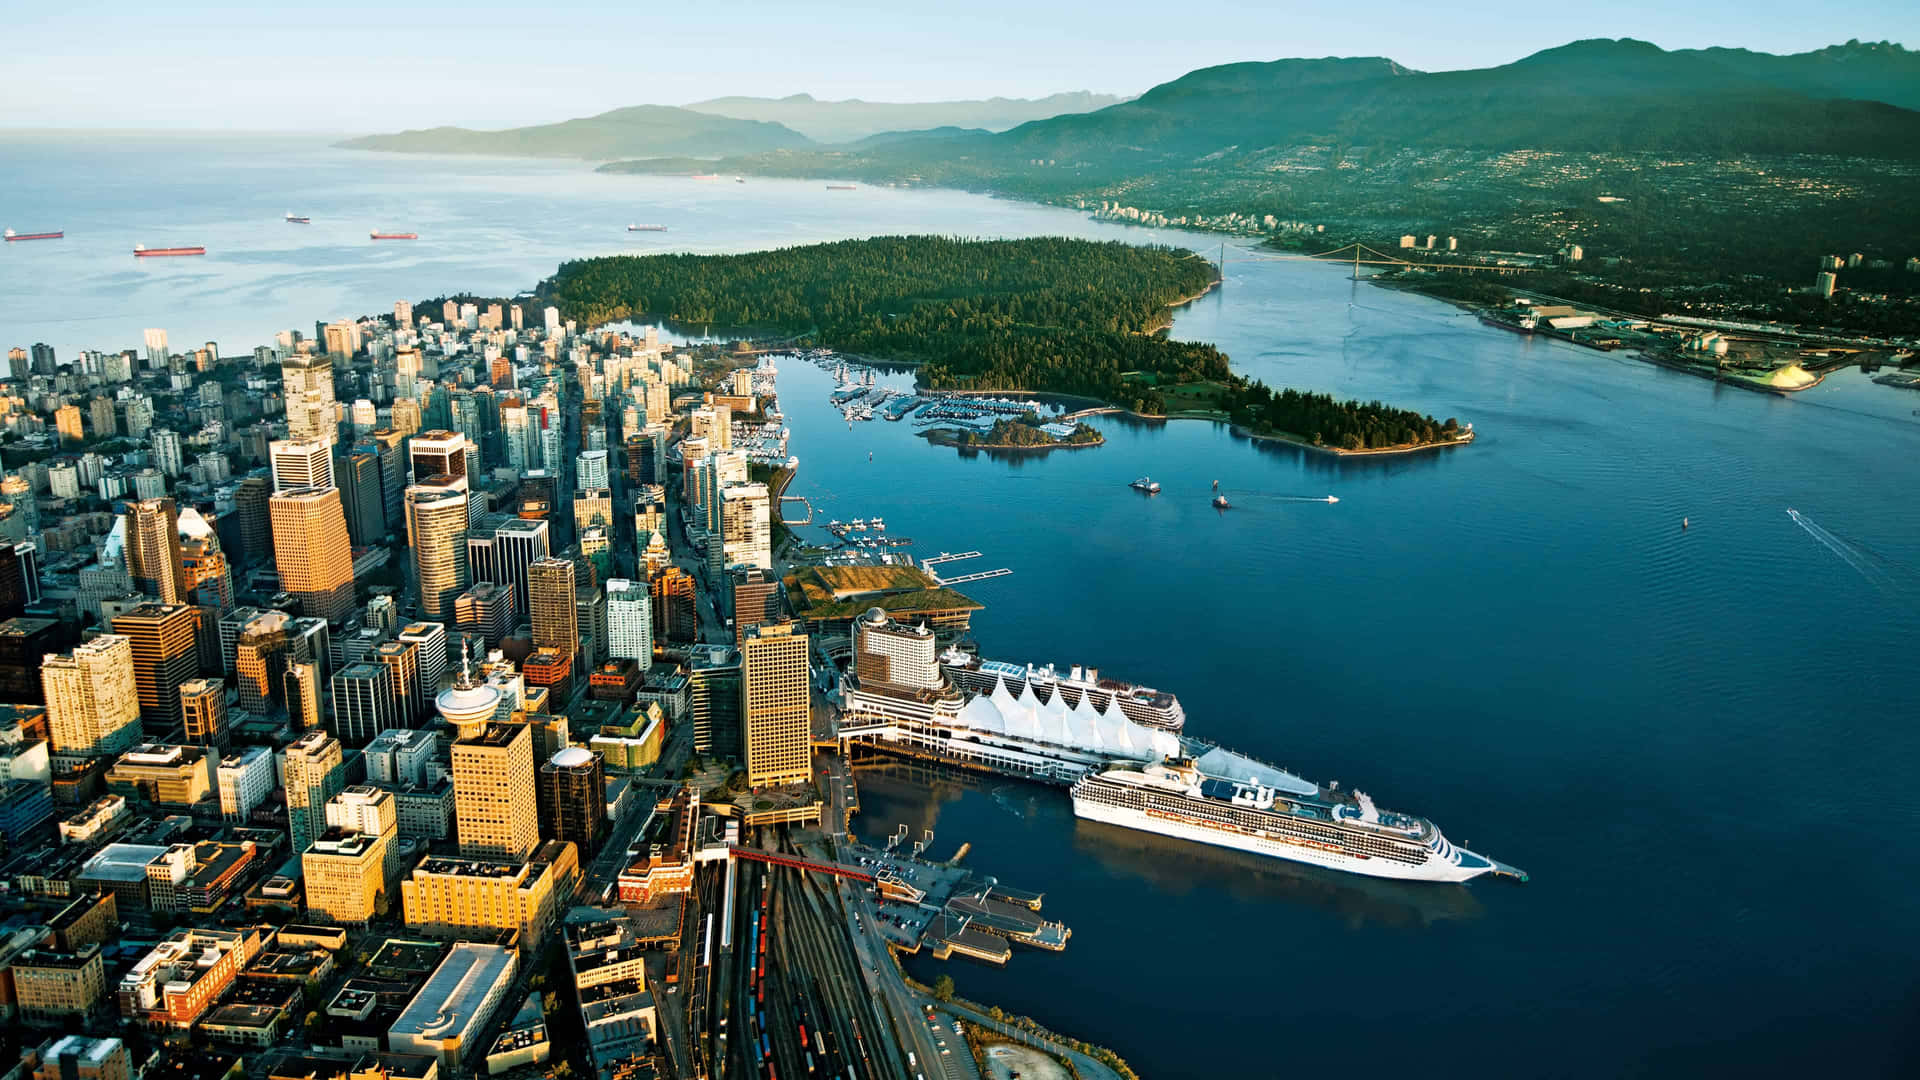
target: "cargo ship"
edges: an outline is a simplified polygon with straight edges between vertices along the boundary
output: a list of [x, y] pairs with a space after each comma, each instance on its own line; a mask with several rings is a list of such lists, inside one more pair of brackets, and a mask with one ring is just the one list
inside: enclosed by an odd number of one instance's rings
[[856, 190], [856, 185], [850, 184], [829, 184], [825, 186], [827, 190]]
[[64, 230], [48, 231], [33, 233], [17, 233], [14, 229], [9, 228], [4, 231], [4, 239], [9, 242], [53, 239], [64, 238]]
[[1080, 777], [1070, 791], [1076, 816], [1132, 829], [1369, 876], [1419, 882], [1460, 883], [1488, 873], [1527, 881], [1526, 873], [1454, 845], [1429, 820], [1379, 809], [1364, 791], [1343, 792], [1333, 785], [1323, 787], [1274, 769], [1260, 778], [1238, 779], [1205, 775], [1192, 758], [1173, 758], [1157, 764], [1114, 768]]
[[705, 173], [703, 174], [693, 174], [691, 179], [700, 180], [715, 180], [719, 179], [718, 174]]
[[377, 230], [370, 232], [370, 239], [375, 240], [416, 240], [418, 234], [410, 232], [399, 233], [395, 232], [384, 232]]
[[1075, 665], [1063, 671], [1050, 664], [1038, 666], [983, 659], [959, 649], [950, 649], [940, 657], [940, 667], [955, 686], [970, 693], [991, 694], [997, 684], [1004, 682], [1010, 693], [1018, 697], [1029, 685], [1043, 704], [1059, 695], [1069, 708], [1077, 708], [1085, 698], [1097, 709], [1104, 712], [1117, 705], [1128, 719], [1145, 726], [1175, 732], [1182, 730], [1186, 721], [1184, 710], [1175, 694], [1117, 680], [1100, 678], [1098, 669]]
[[304, 224], [311, 224], [311, 218], [307, 216], [295, 215], [288, 211], [283, 218], [287, 223]]
[[668, 231], [668, 227], [663, 224], [629, 224], [626, 231], [633, 232], [650, 232], [657, 231], [661, 232]]
[[188, 256], [204, 255], [207, 251], [204, 246], [188, 246], [153, 248], [148, 248], [142, 244], [136, 244], [132, 253], [137, 257]]

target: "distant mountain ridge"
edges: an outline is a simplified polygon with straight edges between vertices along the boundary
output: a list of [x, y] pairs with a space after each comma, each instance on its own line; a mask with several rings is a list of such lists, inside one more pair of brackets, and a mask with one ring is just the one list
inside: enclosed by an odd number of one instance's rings
[[509, 155], [598, 159], [676, 156], [713, 157], [809, 147], [812, 140], [779, 124], [717, 116], [669, 106], [642, 105], [552, 124], [491, 131], [444, 127], [354, 138], [337, 144], [344, 148], [396, 152]]
[[1089, 112], [1128, 100], [1122, 96], [1076, 91], [1029, 99], [996, 97], [987, 99], [913, 103], [871, 102], [855, 99], [824, 101], [803, 93], [777, 99], [739, 96], [717, 98], [684, 106], [689, 110], [728, 117], [780, 123], [822, 143], [849, 143], [879, 134], [941, 128], [977, 128], [999, 132], [1025, 123], [1065, 114]]

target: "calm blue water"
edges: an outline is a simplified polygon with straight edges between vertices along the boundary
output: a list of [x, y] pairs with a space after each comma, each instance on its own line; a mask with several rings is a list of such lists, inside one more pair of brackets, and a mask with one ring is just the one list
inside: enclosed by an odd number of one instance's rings
[[[1846, 374], [1790, 400], [1725, 389], [1631, 361], [1487, 329], [1443, 304], [1348, 282], [1329, 267], [1230, 263], [1227, 285], [1178, 317], [1176, 334], [1219, 343], [1241, 370], [1269, 381], [1380, 399], [1476, 424], [1478, 444], [1429, 456], [1346, 463], [1238, 440], [1214, 424], [1103, 422], [1107, 447], [1004, 461], [925, 445], [903, 424], [846, 425], [826, 405], [827, 375], [788, 364], [781, 380], [806, 492], [828, 517], [880, 516], [928, 550], [978, 550], [1014, 575], [966, 587], [988, 606], [974, 626], [989, 656], [1085, 663], [1180, 693], [1196, 733], [1434, 819], [1452, 838], [1531, 872], [1529, 885], [1394, 886], [1077, 823], [1059, 794], [1014, 784], [942, 785], [869, 777], [864, 828], [933, 827], [941, 851], [968, 840], [976, 867], [1047, 893], [1047, 910], [1076, 929], [1064, 955], [1022, 951], [1006, 969], [956, 965], [961, 991], [1117, 1048], [1147, 1076], [1269, 1075], [1305, 1066], [1368, 1075], [1890, 1075], [1920, 1071], [1920, 897], [1916, 626], [1920, 600], [1920, 399]], [[524, 289], [566, 257], [624, 250], [732, 250], [892, 231], [1151, 237], [1055, 211], [963, 195], [596, 177], [572, 165], [365, 156], [290, 143], [36, 143], [3, 146], [0, 189], [13, 228], [68, 227], [69, 241], [0, 251], [0, 342], [122, 348], [146, 325], [244, 350], [278, 330], [446, 291]], [[134, 243], [207, 243], [215, 255], [148, 267], [123, 254]], [[1862, 573], [1793, 524], [1788, 505], [1844, 538]], [[413, 246], [369, 245], [373, 225], [421, 231]], [[1124, 487], [1145, 472], [1166, 485], [1151, 501]], [[1225, 516], [1206, 505], [1214, 479], [1235, 499]], [[627, 221], [666, 221], [674, 232], [627, 236]], [[306, 230], [275, 221], [288, 208], [317, 218]], [[1281, 499], [1334, 493], [1337, 506]]]

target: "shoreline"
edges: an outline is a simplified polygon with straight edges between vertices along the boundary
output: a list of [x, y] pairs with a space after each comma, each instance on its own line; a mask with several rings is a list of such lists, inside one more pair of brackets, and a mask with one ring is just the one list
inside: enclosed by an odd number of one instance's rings
[[915, 436], [926, 440], [930, 445], [951, 447], [963, 451], [995, 451], [1040, 452], [1069, 449], [1094, 448], [1105, 445], [1104, 435], [1097, 440], [1072, 443], [1063, 441], [1045, 444], [970, 444], [957, 441], [946, 429], [934, 428], [926, 431], [915, 432]]
[[1317, 445], [1289, 435], [1256, 433], [1233, 424], [1228, 425], [1234, 435], [1256, 441], [1279, 442], [1306, 450], [1322, 453], [1337, 457], [1365, 457], [1396, 456], [1444, 449], [1471, 444], [1475, 441], [1477, 434], [1470, 431], [1465, 437], [1423, 444], [1353, 450]]
[[[1170, 302], [1167, 306], [1167, 314], [1164, 321], [1142, 332], [1145, 335], [1159, 334], [1170, 330], [1174, 324], [1173, 314], [1175, 310], [1187, 306], [1208, 295], [1222, 284], [1224, 277], [1217, 272], [1215, 278], [1201, 291], [1185, 298]], [[1201, 257], [1195, 252], [1195, 257]]]

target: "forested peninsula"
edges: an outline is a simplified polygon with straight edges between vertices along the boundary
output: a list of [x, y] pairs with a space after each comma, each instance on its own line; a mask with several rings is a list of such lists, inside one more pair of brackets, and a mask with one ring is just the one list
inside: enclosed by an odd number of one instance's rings
[[566, 317], [588, 326], [643, 317], [791, 335], [845, 352], [918, 366], [920, 384], [930, 389], [1045, 392], [1093, 397], [1145, 415], [1167, 415], [1170, 409], [1232, 420], [1247, 428], [1336, 451], [1451, 442], [1449, 426], [1419, 413], [1265, 387], [1232, 374], [1226, 356], [1211, 345], [1171, 340], [1163, 333], [1172, 307], [1212, 289], [1219, 275], [1204, 258], [1183, 249], [1058, 238], [983, 240], [906, 236], [852, 240], [735, 255], [675, 254], [601, 257], [567, 262], [536, 291]]

